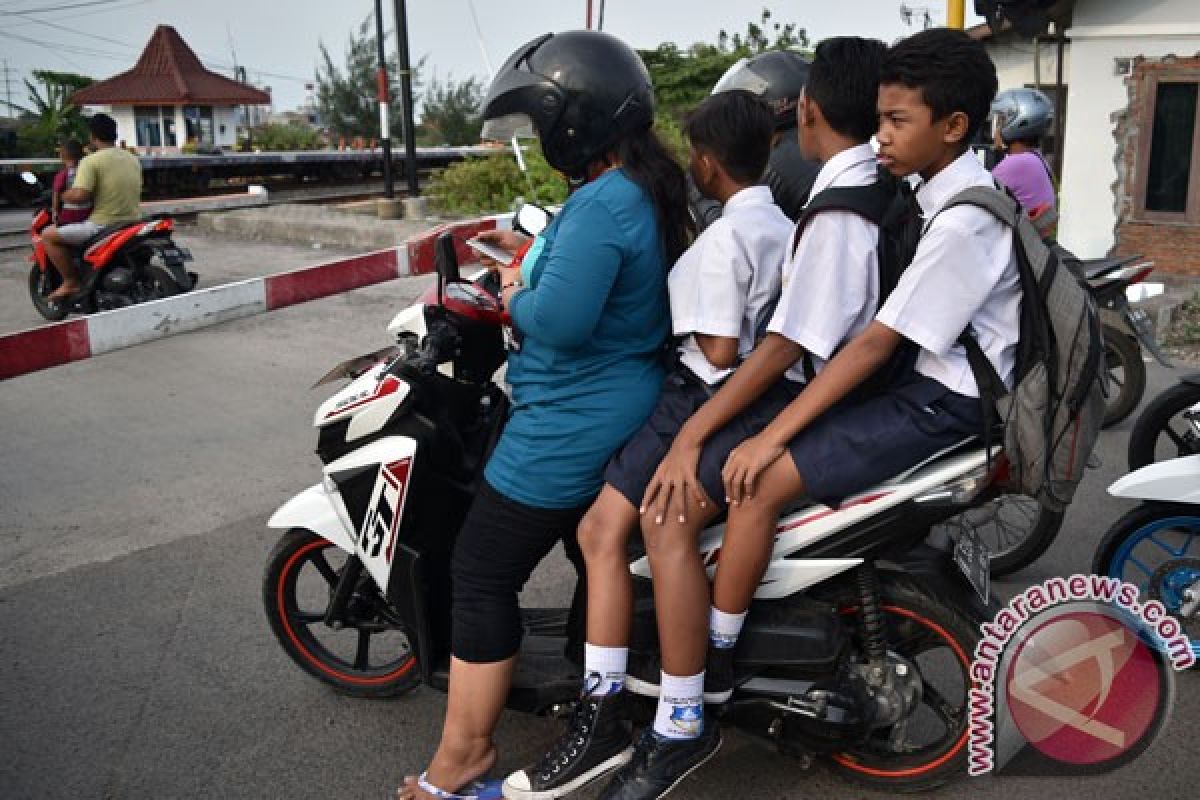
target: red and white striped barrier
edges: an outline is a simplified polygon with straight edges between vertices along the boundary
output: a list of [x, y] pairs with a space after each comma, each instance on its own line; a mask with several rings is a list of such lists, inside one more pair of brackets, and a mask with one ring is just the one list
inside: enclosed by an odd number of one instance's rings
[[401, 277], [433, 272], [435, 242], [443, 232], [453, 233], [459, 258], [463, 264], [477, 259], [463, 241], [481, 231], [511, 226], [511, 213], [441, 225], [407, 240], [404, 245], [282, 273], [193, 291], [186, 294], [0, 336], [0, 380], [75, 361], [171, 335], [301, 303]]

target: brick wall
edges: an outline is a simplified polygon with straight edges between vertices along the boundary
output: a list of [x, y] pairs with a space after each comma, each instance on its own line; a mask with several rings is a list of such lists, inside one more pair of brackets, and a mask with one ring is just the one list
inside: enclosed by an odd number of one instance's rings
[[[1114, 190], [1116, 220], [1114, 255], [1141, 254], [1155, 260], [1158, 273], [1200, 277], [1200, 224], [1176, 222], [1151, 222], [1135, 220], [1135, 187], [1139, 169], [1144, 170], [1149, 153], [1141, 151], [1142, 126], [1152, 124], [1147, 113], [1153, 102], [1149, 77], [1177, 69], [1200, 69], [1200, 54], [1190, 57], [1167, 56], [1161, 59], [1135, 59], [1129, 76], [1126, 80], [1130, 100], [1128, 108], [1113, 115], [1116, 144], [1115, 163], [1117, 174]], [[1192, 153], [1193, 162], [1200, 158], [1200, 153]], [[1193, 176], [1200, 174], [1193, 163]]]

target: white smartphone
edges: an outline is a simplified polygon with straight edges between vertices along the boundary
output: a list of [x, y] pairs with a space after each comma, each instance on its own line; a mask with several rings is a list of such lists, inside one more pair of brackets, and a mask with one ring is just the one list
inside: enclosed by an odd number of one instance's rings
[[466, 241], [467, 245], [477, 252], [506, 266], [510, 264], [515, 254], [490, 242], [483, 240], [478, 237], [474, 237]]

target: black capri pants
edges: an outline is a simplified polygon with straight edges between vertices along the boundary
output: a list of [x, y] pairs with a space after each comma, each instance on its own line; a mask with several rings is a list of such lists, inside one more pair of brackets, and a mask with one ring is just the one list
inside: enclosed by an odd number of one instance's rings
[[507, 659], [518, 653], [523, 631], [517, 597], [534, 569], [560, 539], [579, 577], [570, 629], [575, 630], [583, 620], [573, 618], [581, 614], [584, 570], [576, 534], [578, 524], [591, 504], [567, 509], [545, 509], [529, 506], [506, 497], [484, 480], [467, 515], [455, 546], [451, 564], [452, 588], [452, 654], [460, 660], [475, 663], [492, 663]]

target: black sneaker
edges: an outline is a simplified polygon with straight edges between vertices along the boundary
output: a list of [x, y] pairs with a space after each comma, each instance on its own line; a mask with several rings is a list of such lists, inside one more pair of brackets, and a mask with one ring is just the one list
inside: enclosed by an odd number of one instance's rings
[[707, 720], [701, 736], [695, 739], [669, 739], [660, 737], [648, 728], [639, 740], [630, 762], [618, 772], [600, 795], [600, 800], [655, 800], [666, 796], [686, 777], [705, 763], [716, 753], [722, 743], [719, 727], [713, 720]]
[[503, 796], [512, 800], [553, 800], [569, 794], [629, 761], [632, 753], [631, 734], [624, 709], [625, 692], [600, 696], [583, 695], [571, 715], [565, 731], [540, 760], [533, 766], [510, 774], [503, 783]]
[[[735, 683], [733, 648], [716, 648], [710, 644], [707, 652], [704, 689], [704, 704], [719, 705], [725, 703], [731, 698]], [[625, 685], [626, 689], [633, 693], [648, 697], [657, 698], [660, 693], [661, 665], [657, 652], [652, 654], [631, 652], [629, 656]]]

